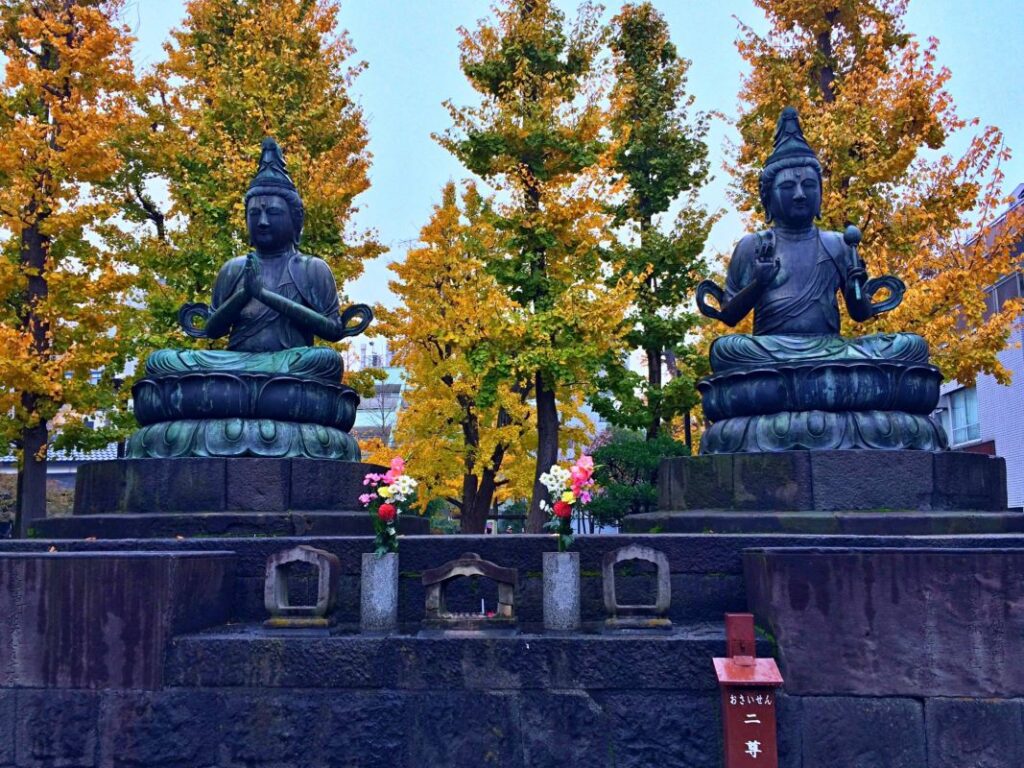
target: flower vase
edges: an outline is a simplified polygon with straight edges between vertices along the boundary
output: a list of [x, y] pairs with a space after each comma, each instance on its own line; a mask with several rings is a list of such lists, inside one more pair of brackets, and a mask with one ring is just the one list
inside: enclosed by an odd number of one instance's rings
[[398, 624], [398, 600], [399, 558], [398, 553], [386, 553], [379, 556], [374, 553], [364, 553], [362, 557], [361, 580], [361, 610], [360, 629], [365, 632], [390, 632], [396, 629]]
[[543, 621], [545, 630], [566, 631], [578, 630], [580, 626], [580, 569], [578, 552], [544, 552], [543, 557]]

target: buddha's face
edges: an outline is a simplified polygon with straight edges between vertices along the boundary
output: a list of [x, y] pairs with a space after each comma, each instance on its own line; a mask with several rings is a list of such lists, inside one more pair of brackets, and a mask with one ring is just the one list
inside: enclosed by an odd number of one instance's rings
[[273, 253], [285, 250], [294, 243], [295, 235], [294, 223], [287, 200], [279, 195], [255, 195], [247, 202], [247, 225], [250, 241], [258, 252]]
[[816, 171], [809, 166], [784, 169], [777, 174], [773, 182], [771, 198], [771, 206], [772, 218], [783, 226], [797, 228], [810, 226], [819, 212], [821, 197], [820, 183]]

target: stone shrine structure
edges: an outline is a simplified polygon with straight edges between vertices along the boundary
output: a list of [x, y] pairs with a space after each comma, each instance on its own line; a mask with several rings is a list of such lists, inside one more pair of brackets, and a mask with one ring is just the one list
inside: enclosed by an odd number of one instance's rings
[[[580, 631], [551, 632], [544, 629], [543, 568], [555, 545], [551, 536], [403, 536], [393, 631], [367, 633], [360, 603], [373, 544], [367, 512], [354, 509], [364, 473], [381, 469], [349, 460], [339, 363], [311, 342], [349, 329], [314, 261], [295, 252], [296, 225], [275, 147], [264, 146], [263, 183], [249, 200], [256, 256], [225, 267], [210, 309], [184, 308], [185, 328], [231, 339], [227, 352], [168, 352], [155, 355], [140, 400], [153, 409], [131, 449], [149, 457], [95, 463], [80, 470], [73, 517], [38, 521], [31, 538], [0, 542], [0, 766], [195, 766], [464, 765], [722, 766], [721, 691], [711, 661], [727, 650], [722, 614], [751, 611], [770, 635], [749, 639], [750, 656], [776, 655], [786, 684], [776, 699], [780, 765], [797, 768], [839, 765], [1017, 768], [1024, 764], [1024, 667], [1018, 660], [1024, 621], [1024, 513], [1007, 509], [1004, 460], [946, 450], [921, 413], [935, 375], [919, 338], [904, 334], [848, 340], [837, 336], [838, 291], [856, 318], [887, 308], [903, 290], [895, 278], [869, 281], [855, 256], [856, 232], [800, 234], [781, 214], [812, 222], [819, 186], [794, 114], [785, 113], [769, 185], [777, 228], [740, 243], [725, 291], [705, 284], [701, 301], [720, 293], [716, 312], [729, 323], [754, 310], [755, 334], [724, 337], [713, 348], [714, 375], [703, 386], [708, 413], [719, 407], [705, 455], [664, 460], [659, 474], [659, 513], [627, 517], [622, 535], [579, 535]], [[656, 562], [660, 587], [653, 607], [672, 626], [660, 632], [604, 632], [606, 608], [634, 610], [647, 575], [614, 581], [614, 562], [639, 557]], [[301, 613], [329, 628], [286, 633], [263, 626], [267, 611]], [[498, 581], [494, 617], [454, 613], [479, 601], [474, 575]], [[769, 764], [762, 742], [742, 736], [753, 765]], [[757, 714], [741, 701], [744, 727]], [[880, 284], [891, 296], [873, 299]], [[436, 631], [456, 627], [498, 631]]]
[[[473, 553], [465, 553], [458, 558], [435, 568], [423, 572], [421, 580], [425, 591], [425, 612], [423, 623], [425, 627], [446, 630], [473, 630], [514, 628], [516, 622], [515, 605], [515, 593], [519, 577], [515, 568], [502, 567]], [[453, 581], [469, 577], [482, 577], [497, 583], [497, 603], [494, 610], [488, 613], [454, 612], [450, 610], [447, 597], [447, 590]]]
[[[771, 228], [742, 238], [729, 263], [725, 290], [707, 279], [697, 287], [697, 304], [702, 313], [733, 327], [753, 310], [754, 333], [721, 336], [710, 347], [712, 375], [699, 383], [706, 417], [713, 423], [701, 440], [701, 453], [773, 452], [800, 449], [908, 449], [941, 450], [947, 446], [944, 431], [929, 417], [938, 402], [941, 372], [928, 363], [928, 344], [918, 335], [899, 332], [844, 339], [841, 335], [837, 293], [841, 293], [850, 316], [860, 323], [900, 305], [905, 289], [904, 283], [893, 275], [870, 279], [857, 251], [861, 233], [853, 226], [844, 233], [819, 230], [814, 224], [821, 206], [821, 166], [803, 136], [796, 110], [787, 107], [778, 120], [774, 149], [760, 176], [760, 197]], [[889, 293], [885, 299], [874, 300], [881, 291]], [[708, 296], [717, 300], [718, 307], [708, 304]]]

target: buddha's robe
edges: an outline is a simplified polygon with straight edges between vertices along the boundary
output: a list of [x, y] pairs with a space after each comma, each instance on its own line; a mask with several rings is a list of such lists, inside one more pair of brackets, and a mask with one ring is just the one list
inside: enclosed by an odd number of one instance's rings
[[[329, 347], [313, 347], [314, 335], [277, 311], [254, 299], [246, 304], [231, 330], [227, 350], [159, 350], [149, 357], [146, 364], [147, 375], [154, 376], [205, 371], [231, 371], [287, 374], [337, 383], [341, 380], [343, 367], [340, 355]], [[335, 280], [327, 264], [321, 259], [297, 253], [278, 263], [266, 258], [261, 263], [264, 283], [281, 296], [310, 308], [326, 317], [338, 316], [340, 305]], [[210, 311], [215, 311], [240, 288], [247, 257], [237, 257], [223, 265], [214, 286]]]

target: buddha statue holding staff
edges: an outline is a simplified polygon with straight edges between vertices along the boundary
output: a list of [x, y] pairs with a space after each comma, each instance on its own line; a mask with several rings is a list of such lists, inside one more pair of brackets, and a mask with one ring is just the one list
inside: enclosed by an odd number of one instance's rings
[[853, 320], [862, 322], [900, 305], [906, 287], [893, 275], [870, 279], [857, 251], [861, 233], [852, 225], [843, 233], [819, 230], [815, 225], [821, 207], [821, 165], [803, 136], [796, 110], [787, 107], [778, 120], [774, 150], [761, 173], [759, 194], [771, 228], [743, 237], [729, 261], [725, 290], [708, 280], [698, 285], [697, 304], [702, 313], [733, 327], [753, 310], [754, 334], [724, 335], [713, 342], [710, 355], [713, 375], [700, 384], [706, 416], [714, 422], [702, 442], [702, 451], [713, 453], [824, 448], [942, 448], [944, 434], [928, 417], [938, 398], [939, 371], [928, 364], [928, 346], [921, 336], [906, 333], [878, 334], [854, 338], [840, 337], [839, 295]]

